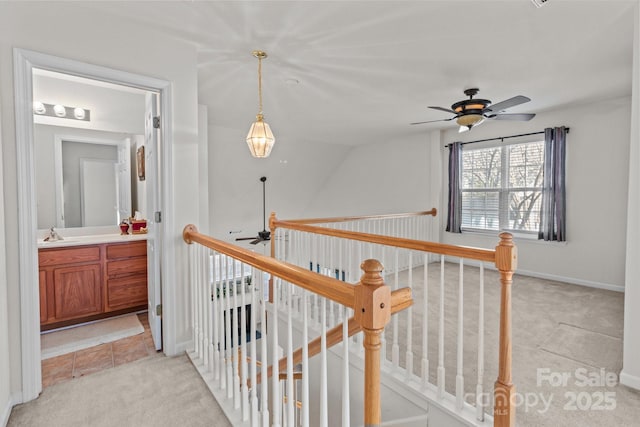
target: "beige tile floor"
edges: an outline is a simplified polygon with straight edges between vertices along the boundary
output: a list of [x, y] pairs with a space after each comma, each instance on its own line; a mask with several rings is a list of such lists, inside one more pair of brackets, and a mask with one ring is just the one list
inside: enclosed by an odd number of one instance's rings
[[158, 354], [155, 349], [152, 338], [146, 313], [142, 313], [137, 315], [144, 328], [144, 332], [140, 334], [74, 352], [48, 359], [42, 361], [42, 378], [43, 388], [62, 382], [131, 362], [143, 358]]

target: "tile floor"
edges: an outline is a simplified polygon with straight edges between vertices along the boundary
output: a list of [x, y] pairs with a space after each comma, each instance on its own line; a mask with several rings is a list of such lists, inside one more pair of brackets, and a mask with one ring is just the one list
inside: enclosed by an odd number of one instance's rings
[[42, 378], [43, 388], [60, 382], [65, 381], [117, 366], [143, 358], [158, 354], [155, 349], [152, 338], [146, 313], [139, 313], [138, 317], [144, 328], [144, 332], [140, 334], [74, 352], [48, 359], [42, 360]]

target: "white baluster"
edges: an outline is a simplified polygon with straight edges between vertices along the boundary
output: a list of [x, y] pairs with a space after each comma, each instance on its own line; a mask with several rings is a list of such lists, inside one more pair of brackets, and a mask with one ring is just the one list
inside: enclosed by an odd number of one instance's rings
[[[407, 316], [407, 344], [405, 364], [406, 364], [406, 372], [408, 378], [413, 374], [413, 326], [412, 305], [406, 310]], [[411, 290], [413, 286], [412, 280], [413, 276], [412, 253], [413, 252], [409, 251], [408, 256], [408, 286]]]
[[226, 376], [227, 398], [233, 398], [234, 385], [233, 375], [232, 350], [232, 333], [231, 304], [230, 289], [232, 278], [230, 280], [229, 267], [229, 263], [234, 261], [225, 255], [225, 284], [223, 290], [223, 295], [225, 306], [225, 324], [226, 328], [225, 335], [225, 364]]
[[247, 343], [247, 336], [246, 328], [248, 320], [247, 317], [247, 304], [245, 292], [245, 268], [244, 264], [241, 264], [240, 269], [240, 290], [241, 294], [240, 319], [240, 353], [241, 357], [239, 359], [241, 379], [241, 390], [243, 417], [243, 421], [248, 420], [250, 415], [249, 406], [249, 400], [247, 384], [247, 373], [248, 375], [247, 359], [248, 355], [246, 341]]
[[211, 257], [212, 250], [206, 248], [204, 260], [205, 266], [205, 281], [207, 289], [207, 304], [209, 339], [209, 366], [214, 378], [216, 369], [215, 348], [216, 343], [215, 340], [216, 335], [215, 330], [215, 307], [214, 303], [215, 293], [214, 294], [215, 277], [212, 270]]
[[428, 290], [429, 286], [428, 281], [428, 254], [425, 252], [423, 262], [424, 262], [423, 271], [423, 292], [422, 309], [423, 313], [422, 336], [422, 355], [421, 368], [422, 382], [424, 387], [429, 381], [429, 370], [428, 347]]
[[[295, 383], [293, 371], [293, 330], [292, 307], [292, 292], [288, 293], [289, 298], [288, 302], [287, 319], [287, 365], [286, 369], [287, 375], [286, 383], [287, 391], [286, 389], [287, 407], [287, 425], [290, 426], [294, 425], [295, 415], [295, 406], [294, 383]], [[285, 286], [289, 287], [291, 292], [292, 285], [289, 283], [285, 283]]]
[[198, 333], [199, 333], [197, 320], [198, 302], [198, 293], [197, 282], [195, 278], [195, 249], [194, 244], [189, 245], [187, 250], [189, 267], [189, 281], [191, 285], [191, 296], [192, 324], [192, 328], [194, 347], [194, 353], [199, 353], [198, 338]]
[[464, 401], [464, 388], [463, 365], [463, 345], [464, 339], [463, 316], [464, 312], [463, 307], [463, 300], [464, 296], [463, 291], [463, 271], [464, 267], [462, 258], [460, 258], [459, 267], [458, 305], [457, 334], [457, 362], [456, 385], [456, 403], [458, 410], [462, 409]]
[[302, 418], [301, 422], [303, 427], [309, 427], [309, 408], [310, 404], [309, 395], [309, 367], [308, 344], [308, 311], [307, 302], [308, 292], [304, 289], [302, 292], [303, 303], [302, 301], [303, 319], [302, 344]]
[[269, 427], [270, 410], [269, 412], [268, 373], [268, 360], [267, 339], [268, 339], [266, 302], [264, 298], [266, 290], [266, 277], [264, 271], [259, 271], [260, 281], [260, 295], [259, 295], [261, 311], [261, 330], [263, 333], [261, 339], [261, 395], [260, 404], [262, 419], [262, 427]]
[[[328, 268], [329, 266], [329, 275], [335, 278], [335, 249], [334, 247], [336, 239], [328, 238], [327, 250], [328, 254], [329, 263]], [[329, 303], [329, 328], [333, 328], [335, 325], [335, 318], [334, 305], [335, 305], [334, 301], [330, 300]]]
[[[281, 414], [282, 400], [279, 377], [279, 350], [278, 328], [279, 298], [274, 298], [272, 318], [269, 323], [270, 327], [270, 331], [269, 332], [272, 337], [272, 387], [273, 401], [272, 408], [273, 426], [278, 427], [281, 425]], [[273, 277], [274, 295], [279, 295], [280, 279], [276, 277]]]
[[[399, 345], [398, 341], [399, 337], [398, 320], [398, 316], [392, 316], [393, 320], [393, 334], [392, 357], [392, 362], [394, 366], [399, 366]], [[394, 281], [393, 290], [397, 290], [399, 287], [399, 274], [398, 270], [399, 254], [398, 255], [399, 249], [395, 247], [394, 252]]]
[[438, 396], [441, 400], [444, 396], [445, 382], [444, 352], [444, 309], [445, 291], [444, 274], [445, 270], [444, 259], [444, 255], [441, 255], [440, 264], [441, 264], [440, 285], [439, 324], [439, 333], [438, 337], [439, 341], [438, 356], [437, 381], [438, 391]]
[[342, 386], [342, 427], [350, 427], [350, 399], [349, 376], [350, 369], [349, 362], [349, 350], [348, 321], [349, 315], [347, 307], [343, 307], [343, 329], [342, 327], [343, 338], [342, 342], [343, 348], [343, 363]]
[[201, 286], [202, 298], [201, 308], [202, 318], [201, 317], [203, 336], [203, 351], [202, 356], [205, 370], [209, 370], [209, 313], [210, 297], [207, 299], [208, 291], [208, 284], [204, 276], [204, 253], [205, 247], [200, 245], [198, 247], [198, 254], [197, 261], [198, 265], [197, 272]]
[[480, 275], [479, 282], [479, 304], [478, 327], [478, 355], [477, 368], [478, 376], [476, 388], [476, 418], [480, 421], [484, 421], [483, 379], [484, 373], [484, 265], [481, 261], [479, 271]]
[[219, 285], [221, 281], [219, 266], [215, 259], [220, 259], [220, 258], [215, 251], [211, 251], [210, 260], [212, 267], [212, 282], [213, 294], [212, 298], [213, 336], [213, 353], [214, 379], [219, 382], [220, 380], [220, 336], [219, 332], [220, 324], [219, 295]]
[[326, 326], [327, 322], [326, 315], [326, 299], [321, 297], [321, 315], [322, 319], [321, 324], [321, 354], [320, 403], [320, 427], [328, 427], [328, 386], [327, 382], [328, 378], [327, 364], [326, 331], [327, 330]]
[[250, 393], [251, 417], [251, 427], [258, 427], [258, 408], [257, 385], [257, 364], [256, 331], [257, 327], [256, 323], [256, 319], [258, 312], [256, 301], [256, 292], [258, 280], [256, 270], [252, 268], [251, 277], [251, 286], [249, 289], [249, 298], [251, 310], [250, 331], [250, 361], [249, 370], [251, 386]]
[[231, 292], [233, 294], [232, 301], [233, 306], [232, 335], [232, 351], [233, 371], [234, 409], [240, 409], [241, 405], [239, 366], [239, 356], [238, 351], [241, 346], [239, 332], [241, 328], [240, 321], [238, 297], [236, 277], [241, 277], [241, 272], [238, 271], [238, 261], [234, 259], [233, 264], [232, 282], [233, 284]]

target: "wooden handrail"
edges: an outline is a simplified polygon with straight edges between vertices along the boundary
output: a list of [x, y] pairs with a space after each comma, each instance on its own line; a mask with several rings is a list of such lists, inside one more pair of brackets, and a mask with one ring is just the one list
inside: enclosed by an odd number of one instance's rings
[[269, 223], [272, 230], [279, 227], [294, 230], [366, 242], [395, 247], [433, 253], [448, 256], [452, 256], [490, 262], [495, 262], [495, 251], [488, 249], [459, 246], [395, 237], [366, 233], [335, 229], [299, 223], [297, 222], [277, 220], [273, 213]]
[[355, 301], [355, 286], [333, 278], [316, 274], [306, 269], [269, 257], [258, 254], [226, 242], [209, 237], [198, 232], [194, 224], [186, 225], [183, 231], [183, 240], [189, 244], [195, 242], [245, 263], [300, 287], [353, 309]]
[[437, 216], [437, 208], [432, 208], [431, 210], [427, 211], [405, 213], [359, 216], [333, 217], [329, 218], [294, 219], [290, 220], [281, 220], [286, 223], [307, 224], [332, 223], [365, 220], [388, 219], [394, 219], [417, 216], [424, 216], [428, 215]]
[[[411, 288], [402, 288], [391, 292], [391, 314], [394, 314], [407, 308], [413, 304]], [[326, 349], [330, 348], [343, 340], [343, 323], [340, 324], [329, 330], [326, 335]], [[320, 353], [321, 349], [321, 337], [318, 337], [308, 343], [308, 357], [310, 358]], [[362, 328], [352, 316], [348, 321], [348, 338], [362, 331]], [[302, 346], [294, 351], [292, 357], [294, 366], [298, 364], [302, 361]], [[285, 370], [287, 365], [287, 357], [283, 357], [278, 361], [279, 371]], [[273, 367], [272, 365], [267, 368], [267, 377], [270, 378], [273, 374]], [[261, 384], [261, 374], [257, 373], [256, 384]], [[249, 379], [247, 382], [249, 388], [251, 388], [251, 382]]]

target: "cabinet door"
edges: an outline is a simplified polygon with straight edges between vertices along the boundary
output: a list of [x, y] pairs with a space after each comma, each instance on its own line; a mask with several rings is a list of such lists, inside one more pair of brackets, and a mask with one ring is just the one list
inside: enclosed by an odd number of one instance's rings
[[101, 313], [102, 307], [101, 264], [90, 264], [86, 265], [58, 268], [54, 270], [54, 284], [55, 316], [56, 320], [63, 320]]

